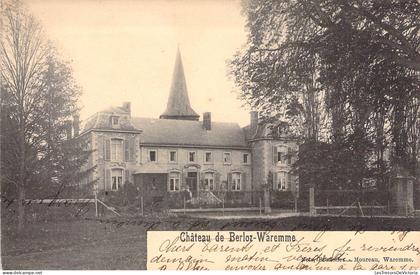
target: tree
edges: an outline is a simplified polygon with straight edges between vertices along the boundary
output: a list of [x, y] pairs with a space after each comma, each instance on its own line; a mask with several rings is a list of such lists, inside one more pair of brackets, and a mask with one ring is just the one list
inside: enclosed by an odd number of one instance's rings
[[[416, 0], [406, 1], [389, 0], [383, 1], [308, 0], [276, 1], [242, 1], [248, 35], [248, 41], [244, 48], [236, 54], [231, 62], [231, 74], [241, 90], [241, 97], [253, 108], [262, 111], [265, 116], [285, 119], [300, 126], [302, 130], [298, 131], [306, 142], [321, 140], [337, 144], [344, 151], [350, 150], [355, 158], [351, 165], [360, 179], [352, 179], [360, 182], [363, 177], [373, 175], [372, 164], [376, 161], [376, 168], [384, 172], [384, 150], [392, 151], [392, 160], [395, 164], [412, 158], [414, 150], [418, 156], [418, 130], [413, 129], [418, 125], [419, 71], [420, 26], [417, 19], [420, 5]], [[412, 157], [407, 158], [409, 151]]]
[[23, 227], [24, 211], [23, 201], [25, 197], [25, 187], [28, 183], [28, 175], [35, 171], [36, 161], [36, 156], [31, 145], [38, 142], [37, 136], [35, 133], [37, 122], [42, 116], [42, 110], [39, 105], [42, 92], [40, 88], [40, 75], [45, 68], [46, 45], [43, 41], [43, 36], [41, 27], [34, 18], [28, 15], [18, 6], [11, 6], [4, 8], [2, 16], [4, 21], [3, 34], [1, 41], [1, 62], [2, 68], [1, 73], [7, 95], [10, 124], [16, 124], [16, 131], [13, 131], [14, 136], [8, 139], [15, 141], [16, 147], [10, 148], [16, 156], [15, 163], [19, 167], [16, 176], [11, 176], [6, 179], [16, 185], [18, 190], [18, 226], [19, 230]]
[[63, 184], [70, 179], [74, 179], [82, 164], [87, 158], [81, 147], [71, 146], [72, 140], [66, 141], [66, 134], [69, 119], [78, 112], [77, 99], [80, 94], [80, 90], [74, 82], [70, 67], [57, 59], [57, 54], [45, 37], [41, 26], [17, 1], [2, 9], [3, 30], [0, 43], [1, 73], [2, 86], [1, 91], [1, 101], [2, 105], [1, 114], [2, 121], [1, 152], [1, 175], [2, 187], [7, 186], [8, 191], [12, 185], [17, 192], [18, 216], [18, 232], [22, 229], [24, 221], [24, 200], [29, 192], [34, 193], [36, 188], [44, 189], [52, 183], [57, 182]]

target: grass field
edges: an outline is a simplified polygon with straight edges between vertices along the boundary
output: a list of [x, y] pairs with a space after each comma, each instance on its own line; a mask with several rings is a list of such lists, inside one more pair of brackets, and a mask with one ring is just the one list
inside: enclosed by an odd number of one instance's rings
[[2, 261], [3, 269], [33, 269], [37, 270], [60, 269], [146, 269], [146, 230], [410, 230], [420, 230], [420, 218], [360, 218], [338, 217], [292, 217], [279, 219], [261, 220], [242, 219], [238, 220], [210, 220], [184, 217], [180, 218], [169, 217], [129, 218], [89, 219], [81, 217], [77, 219], [65, 220], [51, 220], [31, 222], [27, 223], [25, 229], [20, 235], [16, 234], [14, 222], [2, 222]]

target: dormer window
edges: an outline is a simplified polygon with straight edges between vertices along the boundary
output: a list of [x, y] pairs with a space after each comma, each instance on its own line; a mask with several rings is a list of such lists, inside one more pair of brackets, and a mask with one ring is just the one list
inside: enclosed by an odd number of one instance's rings
[[283, 136], [288, 134], [289, 130], [289, 125], [286, 123], [279, 123], [281, 124], [277, 126], [277, 136]]
[[119, 117], [117, 116], [112, 116], [111, 119], [112, 126], [116, 126], [119, 125]]

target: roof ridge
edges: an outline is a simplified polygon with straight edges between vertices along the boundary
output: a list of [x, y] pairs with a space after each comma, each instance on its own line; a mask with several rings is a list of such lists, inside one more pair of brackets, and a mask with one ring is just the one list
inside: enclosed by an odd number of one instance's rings
[[[202, 123], [202, 121], [198, 120], [185, 120], [167, 119], [157, 118], [149, 117], [145, 117], [133, 116], [130, 118], [135, 119], [148, 119], [152, 120], [165, 121], [165, 122], [169, 121], [180, 121], [190, 123]], [[243, 128], [238, 124], [240, 123], [234, 122], [216, 121], [212, 121], [212, 123], [219, 123], [237, 125], [241, 128]], [[176, 122], [173, 122], [174, 123]]]

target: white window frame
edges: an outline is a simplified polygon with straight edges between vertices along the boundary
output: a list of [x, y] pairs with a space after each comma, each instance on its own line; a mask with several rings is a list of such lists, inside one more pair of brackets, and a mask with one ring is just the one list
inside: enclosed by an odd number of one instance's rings
[[[168, 155], [168, 159], [170, 163], [177, 163], [178, 159], [178, 157], [177, 150], [169, 150]], [[175, 160], [171, 160], [171, 153], [175, 153]]]
[[[122, 186], [124, 182], [124, 170], [120, 168], [113, 168], [115, 169], [111, 169], [111, 180], [110, 185], [111, 183], [111, 191], [118, 191]], [[117, 175], [116, 173], [118, 172], [117, 171], [122, 173]], [[115, 187], [114, 189], [114, 185], [115, 183]]]
[[[250, 154], [248, 153], [243, 153], [242, 156], [242, 163], [245, 164], [249, 164], [250, 162]], [[244, 159], [246, 155], [247, 156], [247, 160], [245, 163]]]
[[[226, 164], [232, 164], [232, 153], [230, 152], [223, 152], [223, 163]], [[225, 155], [229, 155], [229, 161], [226, 161], [225, 156]]]
[[168, 182], [168, 192], [180, 192], [181, 190], [181, 177], [179, 172], [171, 172], [169, 173]]
[[[147, 155], [148, 159], [148, 162], [153, 162], [158, 162], [158, 150], [156, 149], [149, 149], [148, 152], [148, 157]], [[155, 152], [155, 160], [153, 161], [151, 159], [150, 153], [152, 152]]]
[[[123, 139], [117, 138], [111, 138], [110, 143], [110, 158], [112, 162], [122, 162], [124, 159], [124, 152]], [[117, 146], [119, 146], [119, 153]], [[120, 144], [116, 144], [117, 141]]]
[[242, 173], [240, 172], [232, 172], [232, 180], [231, 187], [232, 191], [241, 191], [242, 179]]
[[274, 189], [280, 191], [287, 191], [288, 189], [288, 181], [289, 173], [286, 171], [278, 171], [277, 174], [276, 180], [275, 184]]
[[[197, 158], [197, 152], [195, 151], [188, 151], [188, 162], [191, 163], [195, 163]], [[190, 160], [190, 154], [192, 153], [194, 154], [193, 161]]]
[[120, 124], [119, 123], [120, 117], [118, 116], [111, 116], [111, 120], [112, 126], [116, 126]]
[[216, 190], [215, 180], [215, 176], [214, 172], [205, 172], [204, 175], [204, 185], [207, 186], [209, 191], [213, 191]]
[[[210, 151], [205, 151], [204, 154], [204, 163], [209, 164], [213, 163], [213, 153]], [[207, 154], [210, 154], [210, 159], [208, 162], [207, 159]]]

